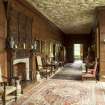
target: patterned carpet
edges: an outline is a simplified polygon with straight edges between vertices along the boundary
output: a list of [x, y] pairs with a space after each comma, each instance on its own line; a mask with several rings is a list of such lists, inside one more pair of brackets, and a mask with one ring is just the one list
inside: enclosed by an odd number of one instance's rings
[[105, 96], [104, 91], [100, 86], [100, 83], [95, 84], [97, 83], [94, 81], [82, 81], [66, 80], [50, 79], [51, 80], [46, 80], [39, 84], [40, 85], [34, 86], [28, 91], [19, 99], [18, 99], [17, 103], [13, 103], [12, 105], [105, 105], [105, 99], [104, 101]]

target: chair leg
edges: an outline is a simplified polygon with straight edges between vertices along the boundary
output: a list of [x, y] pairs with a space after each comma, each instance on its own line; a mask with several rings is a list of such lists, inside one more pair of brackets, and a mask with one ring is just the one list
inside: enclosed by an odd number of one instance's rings
[[3, 94], [2, 97], [2, 101], [3, 105], [6, 105], [5, 98], [5, 94]]
[[3, 105], [6, 105], [6, 95], [5, 97], [6, 91], [6, 83], [4, 81], [4, 92], [2, 96], [2, 99]]
[[17, 99], [17, 89], [15, 92], [15, 103]]

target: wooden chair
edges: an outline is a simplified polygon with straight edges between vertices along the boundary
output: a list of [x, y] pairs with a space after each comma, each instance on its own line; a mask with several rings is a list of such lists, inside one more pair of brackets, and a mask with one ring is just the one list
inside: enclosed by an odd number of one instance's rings
[[49, 61], [48, 57], [42, 57], [42, 64], [46, 67], [47, 67], [51, 70], [51, 74], [54, 73], [55, 73], [57, 66], [56, 68], [57, 65], [58, 64], [53, 61]]
[[94, 68], [92, 69], [87, 69], [87, 73], [83, 73], [82, 76], [82, 80], [90, 78], [91, 79], [95, 79], [96, 81], [96, 75], [97, 65], [98, 65], [96, 61]]
[[18, 78], [12, 78], [11, 80], [12, 82], [11, 83], [7, 81], [10, 80], [6, 77], [2, 75], [1, 68], [0, 69], [0, 95], [1, 99], [0, 103], [2, 103], [2, 105], [5, 105], [9, 102], [14, 99], [16, 102], [17, 98], [17, 84], [16, 84], [18, 80], [16, 79]]
[[16, 102], [17, 98], [17, 93], [16, 80], [14, 80], [15, 82], [16, 83], [12, 84], [9, 82], [1, 80], [0, 83], [0, 95], [1, 99], [2, 103], [1, 101], [2, 105], [5, 105], [10, 101], [14, 99]]
[[53, 61], [51, 62], [52, 68], [52, 72], [54, 72], [54, 73], [58, 70], [59, 64], [57, 61]]
[[46, 77], [47, 80], [48, 75], [49, 77], [51, 73], [51, 69], [46, 65], [43, 65], [41, 56], [39, 55], [36, 56], [38, 71], [39, 71], [41, 76], [44, 77]]

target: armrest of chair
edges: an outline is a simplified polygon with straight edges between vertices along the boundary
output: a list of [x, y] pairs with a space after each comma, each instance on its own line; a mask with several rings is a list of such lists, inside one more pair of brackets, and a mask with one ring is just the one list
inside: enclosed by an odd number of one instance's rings
[[[2, 85], [1, 88], [2, 89], [0, 94], [2, 98], [3, 105], [7, 104], [6, 103], [6, 100], [8, 100], [8, 101], [14, 98], [16, 102], [17, 98], [17, 87], [16, 86], [12, 86], [12, 84], [10, 87], [9, 83], [11, 82], [5, 81], [0, 84]], [[13, 93], [13, 94], [12, 95], [12, 93]]]
[[4, 97], [9, 94], [14, 92], [18, 90], [17, 89], [16, 86], [9, 85], [9, 82], [5, 82], [5, 81], [1, 83], [1, 87], [3, 91], [2, 90], [3, 93], [2, 94]]

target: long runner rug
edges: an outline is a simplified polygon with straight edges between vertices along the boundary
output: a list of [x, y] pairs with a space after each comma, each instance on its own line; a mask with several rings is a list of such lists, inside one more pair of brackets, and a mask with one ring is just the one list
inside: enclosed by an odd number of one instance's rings
[[[105, 105], [104, 95], [104, 91], [101, 91], [101, 88], [99, 88], [95, 81], [77, 81], [69, 80], [65, 80], [49, 79], [51, 80], [46, 80], [38, 85], [36, 86], [34, 86], [23, 95], [17, 102], [12, 104], [13, 105]], [[100, 100], [101, 98], [101, 102]]]

